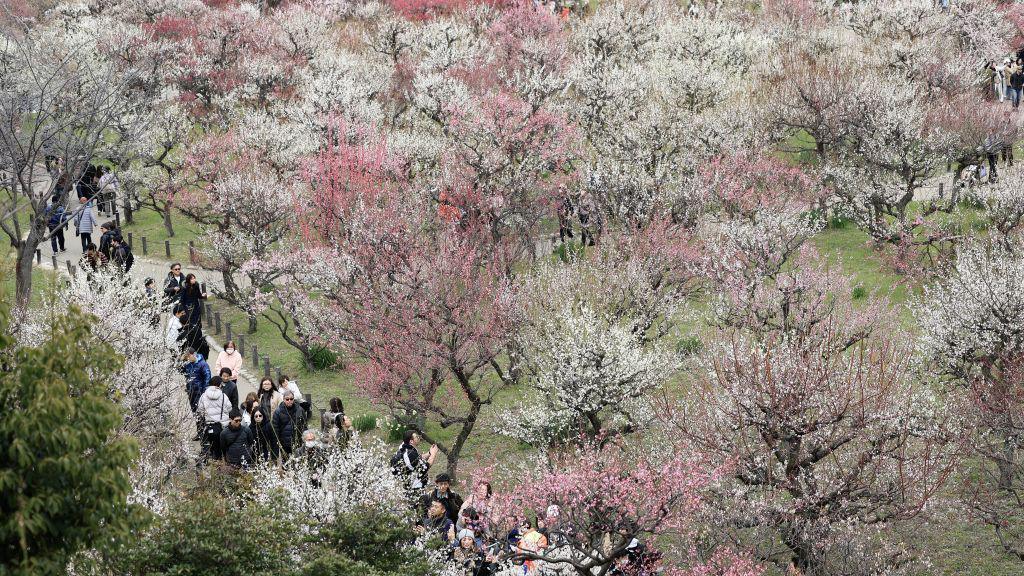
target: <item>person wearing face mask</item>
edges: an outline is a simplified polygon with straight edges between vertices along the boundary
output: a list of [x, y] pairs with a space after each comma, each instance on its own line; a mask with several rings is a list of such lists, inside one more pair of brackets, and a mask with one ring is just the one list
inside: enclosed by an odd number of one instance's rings
[[296, 456], [308, 466], [311, 483], [314, 487], [320, 487], [321, 483], [321, 477], [327, 465], [328, 459], [327, 447], [323, 443], [318, 440], [316, 432], [312, 430], [307, 430], [303, 433], [301, 446], [296, 449]]
[[225, 379], [222, 375], [222, 379], [230, 381], [237, 384], [237, 380], [243, 365], [243, 358], [241, 352], [238, 351], [234, 341], [230, 340], [223, 344], [223, 349], [218, 355], [214, 367], [214, 371], [218, 373], [224, 368], [230, 368], [231, 377]]

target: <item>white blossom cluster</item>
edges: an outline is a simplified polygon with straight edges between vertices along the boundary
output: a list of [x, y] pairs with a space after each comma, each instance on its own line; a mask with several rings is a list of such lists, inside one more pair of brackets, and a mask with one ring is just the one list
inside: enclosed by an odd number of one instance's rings
[[338, 515], [366, 509], [373, 509], [401, 516], [405, 514], [408, 502], [401, 478], [392, 473], [386, 455], [387, 449], [379, 440], [367, 441], [355, 436], [344, 449], [323, 446], [326, 456], [321, 469], [303, 457], [296, 457], [284, 468], [268, 465], [256, 467], [252, 474], [253, 482], [252, 493], [259, 504], [290, 511], [296, 519], [304, 521], [311, 516], [316, 522], [325, 522]]
[[133, 500], [160, 511], [163, 495], [173, 474], [190, 463], [194, 450], [189, 440], [196, 431], [185, 390], [185, 378], [177, 367], [177, 358], [166, 348], [159, 319], [160, 309], [158, 301], [143, 296], [140, 288], [116, 273], [97, 272], [88, 276], [80, 272], [25, 324], [23, 333], [26, 343], [37, 341], [49, 315], [60, 314], [72, 305], [94, 316], [92, 337], [111, 346], [124, 361], [107, 395], [123, 409], [123, 421], [119, 433], [136, 439], [142, 449], [132, 477], [134, 491]]
[[[564, 267], [544, 267], [528, 282], [523, 294], [525, 321], [517, 336], [515, 350], [529, 384], [537, 392], [502, 413], [497, 430], [529, 444], [543, 446], [581, 434], [614, 434], [636, 430], [645, 426], [653, 416], [649, 394], [667, 381], [678, 365], [678, 358], [663, 342], [651, 341], [654, 317], [672, 313], [671, 305], [660, 305], [653, 300], [641, 277], [630, 275], [627, 269], [610, 270], [580, 259]], [[612, 291], [593, 290], [594, 282], [605, 282], [615, 287]]]
[[931, 359], [942, 373], [958, 378], [975, 377], [981, 364], [1007, 354], [1018, 353], [1024, 349], [1024, 257], [1019, 246], [980, 241], [966, 245], [957, 251], [956, 259], [935, 285], [926, 287], [922, 298], [911, 307], [921, 327], [919, 350], [923, 357]]

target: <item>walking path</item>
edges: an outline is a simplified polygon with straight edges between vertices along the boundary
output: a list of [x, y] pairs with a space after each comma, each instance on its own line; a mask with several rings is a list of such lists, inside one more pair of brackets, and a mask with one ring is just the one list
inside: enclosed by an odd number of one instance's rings
[[[68, 262], [76, 270], [83, 255], [80, 237], [74, 236], [74, 225], [72, 221], [64, 233], [65, 237], [65, 251], [54, 254], [48, 241], [39, 246], [42, 267], [53, 269], [55, 255], [57, 270], [65, 274], [69, 274]], [[140, 256], [133, 251], [134, 259], [129, 275], [137, 284], [141, 292], [146, 278], [152, 278], [156, 281], [158, 289], [162, 289], [163, 282], [169, 271], [169, 262], [156, 260]], [[224, 288], [219, 272], [191, 266], [186, 262], [182, 262], [183, 274], [194, 273], [201, 283], [205, 283], [208, 292], [215, 288]], [[259, 378], [243, 366], [237, 383], [240, 398], [244, 398], [249, 392], [255, 392], [258, 386]], [[212, 358], [207, 359], [212, 369], [216, 356], [223, 348], [208, 334], [206, 338], [210, 346]], [[93, 235], [93, 243], [99, 244], [100, 236], [98, 226]], [[107, 218], [97, 214], [97, 222], [105, 222], [114, 218]], [[166, 324], [161, 323], [161, 330], [165, 330]]]

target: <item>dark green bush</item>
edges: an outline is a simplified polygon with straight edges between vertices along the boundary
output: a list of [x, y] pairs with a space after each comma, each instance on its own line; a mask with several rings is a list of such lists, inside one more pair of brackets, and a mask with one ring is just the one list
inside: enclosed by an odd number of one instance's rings
[[311, 349], [308, 363], [311, 368], [318, 371], [332, 369], [338, 365], [338, 357], [336, 353], [327, 348], [318, 346]]
[[859, 300], [865, 298], [867, 295], [867, 290], [863, 285], [858, 285], [853, 288], [852, 293], [852, 298], [855, 300]]

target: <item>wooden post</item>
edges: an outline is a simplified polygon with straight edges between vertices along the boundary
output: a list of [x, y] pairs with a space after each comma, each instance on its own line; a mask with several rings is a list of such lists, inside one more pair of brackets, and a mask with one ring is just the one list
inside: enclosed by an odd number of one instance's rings
[[121, 228], [121, 223], [120, 214], [117, 212], [114, 213], [116, 225], [117, 228]]
[[194, 241], [189, 240], [188, 244], [189, 258], [189, 262], [193, 265], [195, 265], [196, 261]]
[[147, 239], [145, 236], [141, 237], [142, 245], [142, 251], [143, 255], [148, 255], [148, 250]]
[[232, 339], [232, 330], [231, 323], [226, 321], [225, 326], [225, 341], [231, 341]]
[[246, 349], [246, 344], [245, 337], [244, 333], [239, 334], [239, 339], [238, 346], [236, 347], [239, 354], [244, 356]]
[[275, 367], [275, 373], [277, 381], [280, 382], [280, 381], [282, 377], [282, 369], [279, 367]]
[[258, 353], [258, 349], [255, 343], [252, 346], [251, 355], [254, 369], [259, 369], [260, 358]]
[[214, 321], [213, 316], [213, 312], [212, 305], [208, 304], [204, 304], [204, 313], [203, 315], [206, 319], [206, 324], [208, 328], [212, 326]]
[[938, 187], [938, 197], [940, 200], [943, 199], [944, 195], [944, 183], [939, 182]]
[[215, 330], [215, 334], [221, 334], [221, 317], [219, 312], [214, 312]]
[[133, 250], [134, 249], [133, 240], [133, 235], [130, 231], [127, 234], [127, 240], [129, 248]]
[[171, 249], [170, 242], [169, 240], [165, 240], [165, 252], [167, 257], [170, 258], [171, 256]]
[[263, 367], [264, 377], [270, 378], [271, 370], [270, 361], [268, 356], [262, 356], [263, 363]]
[[327, 409], [320, 408], [319, 410], [321, 426], [321, 431], [324, 435], [329, 432], [328, 423], [324, 419], [324, 415]]
[[37, 264], [41, 266], [41, 250], [37, 248], [35, 252], [36, 256]]
[[64, 263], [66, 263], [69, 274], [73, 277], [77, 274], [76, 273], [75, 269], [70, 260], [69, 260]]
[[51, 256], [53, 270], [56, 271], [58, 270], [58, 263], [56, 254]]
[[133, 215], [131, 207], [130, 200], [126, 195], [124, 203], [125, 222], [130, 225], [133, 221]]

